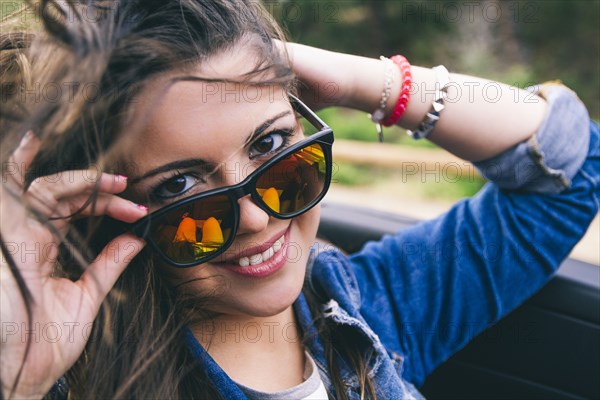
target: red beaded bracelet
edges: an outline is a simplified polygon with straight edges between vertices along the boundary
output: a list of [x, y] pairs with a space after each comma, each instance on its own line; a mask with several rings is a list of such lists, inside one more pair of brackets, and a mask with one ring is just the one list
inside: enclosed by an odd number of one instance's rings
[[405, 112], [410, 98], [410, 93], [412, 82], [411, 66], [407, 59], [400, 55], [396, 55], [390, 58], [399, 68], [402, 76], [402, 85], [400, 93], [392, 113], [388, 118], [382, 121], [382, 125], [388, 127], [397, 123]]

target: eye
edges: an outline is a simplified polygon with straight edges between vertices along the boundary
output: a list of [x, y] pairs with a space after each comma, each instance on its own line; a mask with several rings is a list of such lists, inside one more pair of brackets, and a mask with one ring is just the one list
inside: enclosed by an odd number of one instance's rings
[[153, 192], [154, 197], [161, 199], [164, 199], [178, 196], [183, 194], [200, 181], [195, 177], [189, 174], [185, 175], [181, 174], [183, 175], [178, 175], [172, 178], [168, 179], [157, 187]]
[[258, 157], [262, 155], [268, 154], [276, 151], [282, 147], [287, 144], [288, 138], [292, 133], [290, 131], [282, 130], [278, 130], [267, 134], [257, 139], [252, 145], [250, 149], [249, 157], [252, 158]]

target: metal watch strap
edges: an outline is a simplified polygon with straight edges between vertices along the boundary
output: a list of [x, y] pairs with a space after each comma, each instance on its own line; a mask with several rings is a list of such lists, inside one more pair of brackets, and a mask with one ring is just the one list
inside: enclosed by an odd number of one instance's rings
[[440, 117], [441, 112], [444, 110], [445, 106], [444, 101], [447, 95], [447, 86], [450, 82], [450, 78], [448, 70], [443, 65], [440, 65], [432, 68], [432, 70], [435, 71], [437, 80], [436, 85], [435, 97], [432, 103], [430, 110], [415, 130], [407, 130], [407, 134], [416, 140], [419, 140], [427, 137], [431, 133]]

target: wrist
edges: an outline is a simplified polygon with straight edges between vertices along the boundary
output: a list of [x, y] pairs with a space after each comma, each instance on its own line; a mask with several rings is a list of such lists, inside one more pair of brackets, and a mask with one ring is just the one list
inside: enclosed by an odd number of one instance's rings
[[[347, 97], [343, 106], [363, 111], [369, 113], [378, 108], [381, 100], [382, 83], [382, 78], [385, 74], [386, 65], [381, 60], [355, 56], [351, 56], [346, 62], [350, 66], [351, 79], [349, 79], [350, 84]], [[385, 116], [390, 115], [393, 110], [395, 102], [400, 93], [401, 87], [401, 74], [398, 68], [394, 67], [392, 70], [392, 84], [385, 110]]]
[[435, 97], [435, 90], [436, 78], [435, 73], [431, 68], [427, 68], [416, 66], [412, 66], [411, 70], [412, 72], [413, 82], [410, 100], [404, 114], [397, 124], [406, 129], [416, 129], [427, 113], [431, 104]]
[[11, 394], [12, 387], [5, 387], [3, 384], [2, 389], [2, 398], [7, 399], [23, 400], [43, 399], [47, 392], [40, 392], [40, 387], [31, 388], [28, 390], [20, 385]]
[[[3, 377], [0, 388], [3, 399], [42, 399], [52, 388], [56, 380], [52, 380], [50, 371], [40, 379], [34, 379], [28, 373], [27, 365], [22, 369], [17, 386], [13, 387], [16, 380], [20, 363], [17, 362], [16, 369], [0, 368], [0, 376]], [[6, 362], [12, 362], [7, 359], [5, 360], [0, 360], [0, 366]]]

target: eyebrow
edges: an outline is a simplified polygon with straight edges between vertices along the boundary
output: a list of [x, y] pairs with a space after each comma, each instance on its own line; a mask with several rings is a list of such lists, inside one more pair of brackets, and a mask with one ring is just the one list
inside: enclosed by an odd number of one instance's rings
[[253, 131], [247, 138], [244, 143], [245, 147], [257, 138], [272, 125], [278, 120], [286, 116], [291, 114], [291, 110], [287, 110], [282, 112], [267, 120]]
[[202, 166], [202, 167], [206, 167], [210, 164], [204, 160], [200, 159], [186, 159], [184, 160], [179, 160], [163, 165], [151, 170], [140, 176], [129, 179], [130, 184], [136, 184], [144, 180], [156, 175], [173, 170], [179, 169], [183, 169]]
[[[191, 159], [179, 160], [162, 165], [147, 172], [138, 177], [134, 177], [129, 180], [132, 185], [159, 174], [178, 169], [183, 169], [195, 167], [202, 167], [206, 168], [211, 164], [204, 160], [195, 158]], [[286, 110], [265, 121], [258, 127], [254, 131], [250, 133], [242, 145], [245, 147], [258, 137], [278, 120], [292, 113], [290, 110]]]

